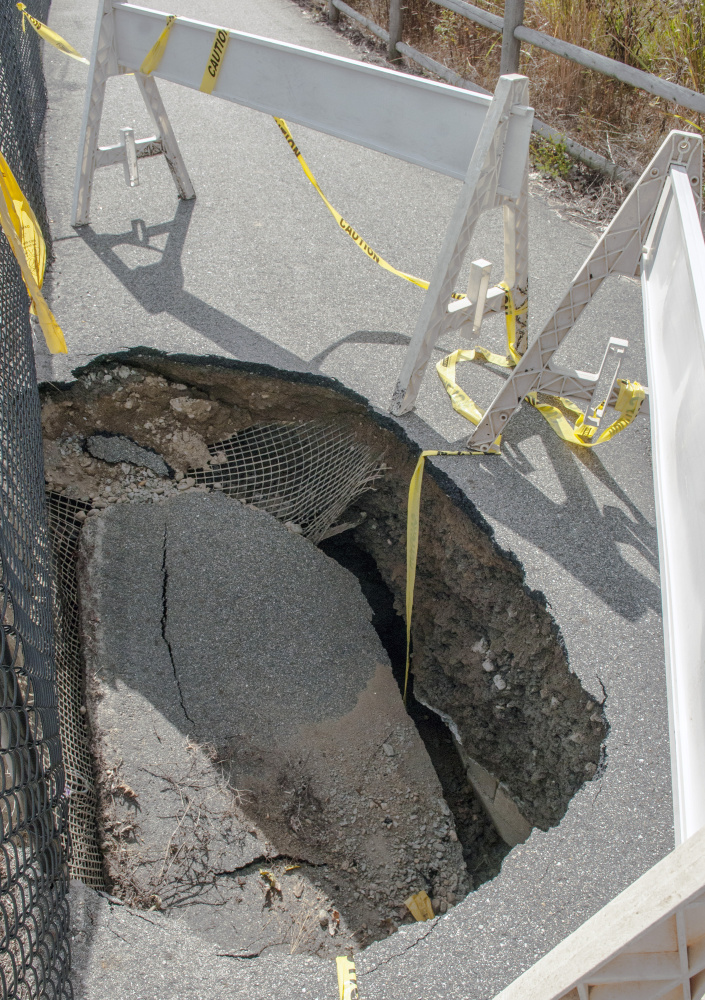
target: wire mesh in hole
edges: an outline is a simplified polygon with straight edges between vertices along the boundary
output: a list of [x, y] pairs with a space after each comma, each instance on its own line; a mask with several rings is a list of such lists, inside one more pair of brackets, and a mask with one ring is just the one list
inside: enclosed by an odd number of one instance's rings
[[76, 557], [82, 522], [76, 516], [78, 512], [90, 509], [91, 503], [48, 491], [47, 496], [52, 564], [52, 589], [56, 653], [57, 691], [68, 799], [68, 828], [71, 846], [70, 866], [71, 876], [94, 888], [105, 889], [102, 857], [97, 836], [97, 794], [95, 790], [90, 742], [85, 716], [81, 710], [84, 703], [84, 668], [80, 642], [76, 566]]
[[376, 456], [343, 426], [315, 421], [255, 425], [209, 446], [212, 457], [210, 467], [190, 471], [196, 482], [215, 487], [244, 502], [263, 509], [279, 519], [297, 525], [303, 534], [316, 544], [335, 531], [335, 526], [347, 507], [383, 475], [382, 455]]

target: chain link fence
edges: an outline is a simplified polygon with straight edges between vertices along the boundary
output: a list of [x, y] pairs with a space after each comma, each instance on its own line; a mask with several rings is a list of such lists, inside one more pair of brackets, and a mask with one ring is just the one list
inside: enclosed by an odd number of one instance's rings
[[[29, 302], [19, 267], [4, 236], [0, 232], [0, 613], [3, 621], [0, 636], [0, 985], [3, 999], [70, 998], [68, 930], [67, 804], [58, 716], [51, 592], [51, 557], [44, 486], [42, 433], [29, 313]], [[33, 208], [50, 247], [37, 147], [47, 105], [38, 38], [33, 31], [24, 33], [14, 1], [0, 4], [0, 148]], [[27, 3], [32, 14], [46, 21], [50, 0]]]
[[[0, 148], [35, 213], [47, 244], [47, 257], [51, 258], [51, 237], [47, 217], [37, 147], [47, 107], [47, 95], [41, 60], [41, 41], [33, 29], [23, 31], [22, 18], [14, 2], [4, 0], [0, 5]], [[36, 17], [46, 23], [51, 0], [29, 0], [26, 9]]]

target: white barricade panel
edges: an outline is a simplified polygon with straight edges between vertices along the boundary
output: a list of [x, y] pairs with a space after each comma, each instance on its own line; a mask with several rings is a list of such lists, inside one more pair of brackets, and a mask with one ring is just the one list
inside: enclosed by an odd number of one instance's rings
[[705, 424], [705, 245], [688, 174], [678, 167], [672, 168], [645, 246], [642, 275], [647, 360], [651, 398], [651, 423], [670, 716], [676, 843], [681, 843], [705, 825], [705, 525], [705, 449], [703, 439]]
[[[463, 180], [492, 98], [387, 69], [231, 30], [213, 95], [303, 125]], [[218, 27], [179, 17], [173, 26], [155, 76], [194, 89], [199, 89]], [[116, 54], [120, 66], [136, 72], [165, 26], [165, 14], [129, 4], [114, 5]], [[513, 147], [516, 141], [517, 159], [521, 160], [526, 119], [512, 114], [507, 144]]]
[[[534, 110], [528, 106], [528, 80], [516, 74], [502, 76], [492, 97], [355, 61], [114, 0], [101, 0], [94, 38], [74, 190], [73, 225], [88, 224], [95, 169], [122, 163], [130, 187], [139, 184], [138, 159], [163, 153], [181, 198], [193, 198], [195, 193], [158, 89], [157, 77], [306, 126], [464, 181], [395, 392], [404, 408], [412, 405], [436, 340], [452, 321], [457, 329], [466, 317], [447, 311], [476, 222], [483, 212], [502, 207], [504, 216], [505, 280], [516, 309], [516, 349], [523, 351], [526, 343], [528, 154]], [[157, 130], [153, 136], [137, 140], [131, 129], [123, 129], [118, 146], [98, 146], [106, 82], [120, 72], [132, 72]], [[504, 295], [501, 289], [487, 293], [482, 313], [497, 308]], [[298, 157], [293, 138], [284, 132]]]
[[678, 847], [576, 930], [497, 996], [494, 1000], [701, 1000], [705, 991], [705, 829]]

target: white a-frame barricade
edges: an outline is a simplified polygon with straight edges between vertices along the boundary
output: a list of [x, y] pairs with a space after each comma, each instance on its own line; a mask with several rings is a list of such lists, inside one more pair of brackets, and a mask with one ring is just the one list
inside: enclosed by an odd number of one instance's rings
[[[701, 139], [686, 133], [672, 133], [644, 174], [632, 210], [606, 251], [611, 255], [629, 247], [630, 258], [623, 258], [624, 272], [640, 260], [650, 398], [650, 415], [666, 652], [676, 848], [498, 994], [495, 1000], [627, 1000], [701, 1000], [705, 993], [705, 633], [705, 533], [702, 527], [705, 493], [702, 430], [705, 423], [705, 243], [701, 230], [700, 189]], [[646, 237], [643, 247], [629, 235]]]
[[566, 293], [539, 335], [527, 349], [468, 439], [467, 445], [475, 451], [489, 452], [511, 418], [529, 392], [565, 398], [585, 408], [584, 425], [598, 430], [606, 405], [616, 405], [621, 389], [616, 379], [628, 344], [622, 339], [610, 338], [600, 371], [596, 374], [559, 367], [553, 363], [552, 357], [605, 279], [611, 275], [637, 276], [641, 271], [644, 242], [666, 184], [673, 171], [682, 171], [687, 180], [695, 212], [700, 213], [702, 192], [702, 138], [690, 133], [673, 131], [663, 143], [571, 283]]
[[[533, 111], [528, 105], [528, 80], [516, 75], [501, 77], [493, 97], [379, 67], [143, 8], [116, 0], [101, 0], [93, 47], [79, 153], [72, 224], [79, 226], [89, 222], [92, 184], [96, 168], [122, 163], [128, 185], [137, 185], [139, 159], [164, 154], [181, 198], [194, 198], [193, 188], [157, 88], [157, 77], [277, 116], [464, 181], [439, 261], [436, 266], [395, 395], [397, 413], [412, 407], [431, 351], [442, 328], [477, 330], [485, 312], [502, 310], [505, 288], [488, 288], [489, 268], [483, 260], [472, 265], [467, 297], [450, 302], [476, 220], [482, 212], [501, 205], [504, 211], [505, 246], [504, 279], [518, 313], [516, 343], [520, 355], [526, 348], [527, 240], [527, 166]], [[132, 129], [122, 129], [118, 145], [100, 148], [98, 138], [106, 81], [110, 76], [133, 72], [157, 131], [155, 135], [136, 142]]]

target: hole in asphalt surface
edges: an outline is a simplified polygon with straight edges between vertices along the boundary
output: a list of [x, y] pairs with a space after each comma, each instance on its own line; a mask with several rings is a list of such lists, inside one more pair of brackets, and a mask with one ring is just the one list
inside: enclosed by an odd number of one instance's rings
[[[607, 727], [601, 706], [592, 702], [569, 667], [562, 640], [540, 594], [527, 591], [517, 560], [497, 547], [482, 517], [443, 475], [429, 466], [422, 496], [411, 683], [406, 714], [401, 706], [405, 653], [404, 601], [406, 493], [417, 455], [397, 427], [321, 377], [257, 370], [221, 359], [176, 358], [139, 350], [93, 362], [68, 385], [42, 387], [46, 474], [55, 566], [58, 666], [64, 754], [72, 788], [83, 790], [67, 801], [73, 849], [72, 874], [133, 904], [178, 913], [234, 954], [251, 958], [269, 950], [332, 954], [382, 938], [412, 919], [403, 900], [424, 889], [442, 914], [496, 873], [512, 844], [560, 822], [575, 791], [596, 772]], [[226, 725], [245, 701], [227, 683], [243, 637], [228, 631], [235, 599], [226, 586], [250, 565], [228, 534], [232, 522], [263, 551], [272, 539], [270, 580], [258, 583], [255, 562], [250, 590], [271, 584], [286, 563], [292, 590], [280, 585], [280, 632], [287, 633], [286, 604], [317, 585], [307, 636], [332, 614], [351, 634], [340, 646], [347, 694], [331, 687], [329, 716], [314, 712], [329, 675], [310, 674], [306, 699], [295, 686], [298, 665], [281, 654], [279, 676], [292, 679], [290, 695], [273, 683], [244, 721]], [[371, 610], [374, 637], [352, 581], [325, 560], [323, 554], [354, 575]], [[130, 581], [144, 577], [144, 592], [130, 609], [121, 570]], [[193, 636], [211, 639], [221, 656], [205, 657]], [[299, 711], [304, 715], [295, 734], [280, 727]], [[248, 455], [256, 451], [258, 473], [247, 479]], [[309, 614], [303, 603], [290, 632]], [[135, 626], [124, 651], [117, 639]], [[330, 670], [340, 667], [337, 652], [329, 654]], [[379, 642], [392, 667], [380, 665]], [[325, 603], [340, 589], [338, 605]]]

